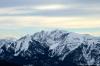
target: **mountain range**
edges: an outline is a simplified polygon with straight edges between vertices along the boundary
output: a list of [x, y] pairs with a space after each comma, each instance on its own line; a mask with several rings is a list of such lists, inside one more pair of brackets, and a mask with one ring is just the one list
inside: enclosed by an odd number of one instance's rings
[[9, 66], [7, 65], [14, 66], [81, 66], [100, 66], [100, 37], [96, 37], [88, 34], [80, 34], [72, 32], [68, 32], [64, 30], [54, 30], [52, 31], [43, 31], [35, 33], [32, 35], [28, 35], [24, 36], [19, 39], [14, 40], [12, 39], [0, 39], [0, 66]]

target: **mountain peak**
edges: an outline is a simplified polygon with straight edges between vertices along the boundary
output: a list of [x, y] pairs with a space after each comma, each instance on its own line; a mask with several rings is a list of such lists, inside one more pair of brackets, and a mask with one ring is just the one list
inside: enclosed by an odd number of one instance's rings
[[[19, 39], [14, 41], [10, 40], [0, 40], [0, 58], [3, 57], [5, 59], [6, 56], [10, 61], [12, 57], [14, 59], [14, 63], [17, 58], [24, 61], [25, 59], [25, 61], [30, 63], [35, 64], [35, 62], [40, 62], [40, 63], [44, 61], [49, 61], [46, 63], [53, 61], [59, 63], [56, 61], [60, 61], [65, 62], [64, 64], [66, 65], [65, 63], [67, 63], [66, 60], [68, 61], [69, 59], [70, 58], [74, 63], [79, 65], [80, 64], [86, 65], [84, 64], [90, 65], [97, 64], [99, 63], [100, 65], [100, 62], [98, 58], [100, 57], [99, 55], [100, 47], [100, 38], [94, 37], [90, 35], [80, 34], [72, 32], [69, 32], [64, 30], [60, 30], [56, 29], [57, 30], [49, 31], [44, 31], [38, 32], [32, 35], [27, 35]], [[20, 64], [22, 62], [16, 61], [17, 62]], [[41, 56], [43, 57], [40, 57]], [[31, 62], [32, 61], [34, 62]]]

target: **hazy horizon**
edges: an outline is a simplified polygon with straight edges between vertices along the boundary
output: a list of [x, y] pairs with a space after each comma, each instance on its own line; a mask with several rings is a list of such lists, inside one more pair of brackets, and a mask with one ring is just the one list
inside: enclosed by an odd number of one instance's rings
[[88, 34], [96, 36], [100, 36], [100, 4], [100, 0], [4, 0], [0, 1], [0, 38], [12, 37], [16, 37], [18, 38], [28, 34], [33, 34], [42, 30], [49, 30], [60, 29], [65, 30], [70, 32], [74, 32], [82, 34]]

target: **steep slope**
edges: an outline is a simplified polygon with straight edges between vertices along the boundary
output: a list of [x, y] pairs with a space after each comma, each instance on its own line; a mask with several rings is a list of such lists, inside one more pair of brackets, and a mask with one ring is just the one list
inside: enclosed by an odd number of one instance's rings
[[61, 30], [54, 30], [56, 31], [48, 32], [42, 31], [39, 33], [34, 34], [33, 39], [41, 43], [45, 43], [49, 46], [49, 50], [52, 50], [52, 55], [51, 56], [55, 55], [59, 55], [57, 56], [62, 55], [62, 58], [61, 59], [63, 60], [65, 56], [69, 53], [70, 53], [70, 51], [74, 50], [76, 48], [80, 45], [82, 44], [80, 43], [82, 43], [84, 39], [82, 37], [84, 36], [79, 34], [63, 31]]
[[1, 39], [3, 40], [0, 40], [0, 57], [1, 59], [5, 59], [12, 58], [14, 51], [14, 42], [16, 41], [10, 40], [6, 39], [8, 40], [4, 39]]

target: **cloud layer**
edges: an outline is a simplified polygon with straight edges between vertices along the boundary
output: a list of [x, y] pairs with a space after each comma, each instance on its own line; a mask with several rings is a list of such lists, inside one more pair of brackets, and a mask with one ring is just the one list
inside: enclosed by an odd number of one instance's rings
[[96, 4], [85, 4], [77, 3], [71, 4], [67, 3], [69, 4], [42, 4], [36, 5], [38, 4], [33, 5], [35, 4], [31, 5], [25, 5], [21, 6], [23, 5], [18, 6], [18, 5], [10, 7], [1, 7], [0, 10], [0, 15], [3, 16], [13, 16], [11, 15], [15, 16], [18, 15], [16, 16], [20, 15], [19, 16], [27, 15], [25, 16], [33, 16], [31, 15], [37, 16], [41, 16], [39, 15], [44, 16], [100, 16], [100, 5]]
[[85, 33], [86, 33], [94, 35], [100, 35], [100, 17], [100, 0], [9, 0], [11, 1], [6, 0], [2, 0], [1, 2], [0, 0], [0, 37], [3, 36], [20, 36], [30, 33], [28, 34], [33, 34], [35, 32], [39, 31], [43, 29], [49, 30], [53, 29], [57, 29], [57, 28], [66, 30], [74, 32]]
[[[99, 32], [100, 34], [100, 20], [99, 18], [81, 17], [55, 17], [39, 16], [6, 16], [6, 17], [5, 16], [1, 17], [0, 18], [0, 27], [1, 33], [12, 32], [14, 34], [18, 32], [21, 33], [23, 33], [28, 34], [24, 32], [33, 33], [39, 31], [41, 28], [41, 30], [44, 29], [56, 29], [60, 28], [58, 29], [63, 29], [74, 32], [87, 33], [96, 35], [100, 35]], [[34, 30], [35, 29], [37, 30]]]
[[4, 16], [2, 17], [0, 17], [0, 25], [1, 27], [6, 26], [11, 27], [9, 26], [19, 27], [17, 28], [22, 27], [55, 27], [70, 28], [91, 28], [100, 27], [100, 19], [98, 18], [94, 18], [90, 17], [92, 18], [86, 17], [54, 17], [40, 16], [5, 16], [7, 17]]

